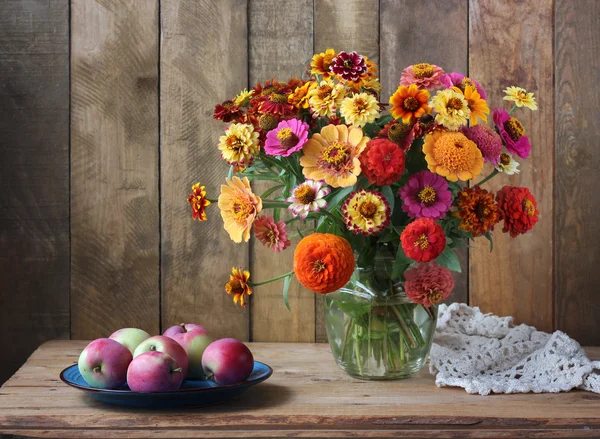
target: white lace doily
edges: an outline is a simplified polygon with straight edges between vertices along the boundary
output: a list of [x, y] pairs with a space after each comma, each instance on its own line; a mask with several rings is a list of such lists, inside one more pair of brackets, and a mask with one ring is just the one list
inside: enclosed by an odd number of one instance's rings
[[436, 385], [440, 387], [447, 386], [463, 387], [467, 392], [485, 395], [492, 393], [562, 392], [576, 388], [600, 393], [600, 362], [591, 362], [579, 344], [559, 330], [552, 334], [544, 333], [524, 324], [515, 326], [512, 317], [501, 317], [481, 313], [478, 307], [455, 303], [451, 305], [440, 305], [438, 323], [430, 357], [430, 372], [436, 375]]

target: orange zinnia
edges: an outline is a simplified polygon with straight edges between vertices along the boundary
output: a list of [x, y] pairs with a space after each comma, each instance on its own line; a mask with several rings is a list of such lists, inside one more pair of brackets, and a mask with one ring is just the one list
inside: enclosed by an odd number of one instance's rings
[[336, 235], [330, 234], [314, 233], [305, 237], [298, 243], [294, 255], [294, 271], [299, 282], [307, 288], [319, 294], [326, 294], [337, 290], [344, 286], [351, 278], [355, 265], [353, 251], [347, 240]]
[[430, 96], [429, 92], [426, 90], [419, 90], [416, 84], [412, 84], [409, 86], [399, 86], [395, 93], [390, 97], [389, 102], [392, 107], [389, 110], [394, 119], [401, 119], [405, 123], [409, 123], [413, 120], [417, 119], [426, 113], [430, 113], [431, 110], [427, 103]]
[[230, 279], [225, 285], [226, 293], [234, 296], [233, 301], [237, 304], [239, 300], [241, 306], [245, 307], [246, 303], [245, 296], [249, 296], [253, 293], [249, 283], [250, 274], [248, 270], [244, 270], [233, 267]]
[[328, 79], [332, 74], [330, 71], [330, 67], [336, 55], [336, 51], [332, 48], [328, 48], [325, 52], [314, 55], [311, 62], [311, 74], [322, 75], [323, 79]]

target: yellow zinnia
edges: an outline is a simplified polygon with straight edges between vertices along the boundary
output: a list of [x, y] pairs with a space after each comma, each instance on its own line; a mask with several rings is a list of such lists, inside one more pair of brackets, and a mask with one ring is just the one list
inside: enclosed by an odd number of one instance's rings
[[315, 133], [303, 147], [303, 155], [300, 160], [304, 175], [307, 179], [319, 181], [324, 180], [329, 185], [335, 188], [351, 186], [355, 184], [361, 171], [360, 162], [358, 157], [365, 148], [370, 139], [364, 135], [361, 128], [349, 128], [345, 125], [329, 125], [322, 128], [320, 133]]
[[502, 99], [509, 101], [514, 101], [517, 107], [526, 107], [534, 111], [538, 108], [533, 94], [520, 87], [513, 86], [505, 88], [504, 93], [507, 95]]
[[300, 109], [305, 109], [309, 108], [309, 101], [308, 103], [309, 96], [308, 92], [318, 86], [315, 81], [309, 81], [298, 87], [288, 97], [288, 103], [292, 104], [295, 108]]
[[433, 110], [437, 113], [435, 118], [436, 122], [450, 130], [457, 130], [459, 127], [467, 124], [470, 116], [471, 111], [465, 98], [461, 92], [453, 89], [445, 89], [437, 92], [437, 94], [432, 98], [431, 103]]
[[426, 136], [423, 146], [423, 150], [430, 171], [445, 177], [450, 181], [456, 182], [458, 180], [465, 181], [473, 178], [479, 175], [483, 168], [484, 160], [481, 152], [475, 143], [459, 132], [447, 132], [436, 130]]
[[363, 127], [368, 123], [374, 122], [380, 115], [378, 100], [371, 94], [363, 92], [344, 98], [340, 107], [340, 115], [345, 118], [346, 123], [350, 124], [357, 127]]
[[236, 171], [242, 171], [248, 166], [250, 166], [254, 158], [260, 152], [259, 139], [259, 133], [255, 131], [253, 125], [234, 123], [229, 126], [224, 135], [219, 138], [219, 143], [218, 147], [224, 160], [229, 164], [235, 166]]
[[463, 94], [467, 102], [470, 112], [470, 117], [471, 125], [474, 126], [477, 124], [477, 118], [480, 118], [482, 121], [487, 122], [487, 115], [490, 111], [488, 106], [485, 100], [481, 98], [481, 97], [477, 90], [474, 86], [466, 85], [464, 88], [464, 94], [461, 89], [457, 87], [453, 87], [454, 90], [458, 92]]
[[262, 202], [261, 198], [253, 193], [247, 176], [243, 180], [236, 176], [231, 179], [227, 179], [227, 185], [221, 185], [221, 193], [218, 199], [218, 203], [224, 223], [224, 227], [234, 242], [239, 243], [243, 240], [247, 242], [250, 237], [250, 231], [257, 214], [262, 210]]
[[344, 85], [336, 84], [330, 80], [323, 80], [318, 86], [309, 91], [309, 104], [314, 114], [323, 117], [328, 117], [335, 116], [337, 110], [340, 105], [345, 93]]
[[254, 90], [249, 90], [245, 89], [242, 91], [235, 97], [233, 101], [235, 105], [241, 107], [247, 105], [252, 97], [254, 93]]
[[330, 71], [330, 67], [336, 55], [336, 51], [332, 48], [328, 48], [325, 52], [314, 55], [311, 62], [311, 74], [316, 75], [322, 75], [323, 79], [328, 79], [332, 74]]

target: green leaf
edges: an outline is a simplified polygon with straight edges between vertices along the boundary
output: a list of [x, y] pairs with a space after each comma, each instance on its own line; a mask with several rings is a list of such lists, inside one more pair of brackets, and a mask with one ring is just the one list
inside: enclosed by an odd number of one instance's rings
[[453, 271], [461, 273], [462, 271], [460, 263], [456, 254], [454, 250], [447, 246], [441, 254], [436, 260], [438, 264], [447, 268]]
[[343, 312], [351, 317], [355, 318], [355, 319], [370, 312], [371, 310], [371, 303], [362, 301], [360, 302], [354, 302], [347, 300], [334, 300], [336, 306]]
[[390, 211], [391, 212], [393, 212], [395, 203], [395, 200], [393, 191], [389, 185], [388, 185], [381, 187], [381, 191], [383, 195], [386, 199], [389, 205]]
[[484, 236], [487, 238], [490, 244], [490, 254], [493, 250], [494, 246], [493, 242], [492, 233], [489, 231], [487, 231]]
[[283, 292], [283, 297], [286, 307], [290, 312], [291, 310], [288, 299], [288, 293], [291, 282], [292, 276], [291, 274], [290, 276], [288, 276], [284, 279]]
[[267, 198], [271, 195], [276, 191], [285, 187], [285, 185], [281, 184], [282, 185], [277, 185], [267, 190], [260, 196], [262, 200], [263, 199]]
[[390, 242], [395, 240], [399, 240], [399, 236], [393, 228], [389, 228], [386, 232], [381, 234], [378, 239], [377, 243], [383, 243]]
[[330, 224], [331, 223], [327, 221], [327, 217], [323, 216], [318, 220], [316, 232], [319, 233], [325, 233], [329, 230]]

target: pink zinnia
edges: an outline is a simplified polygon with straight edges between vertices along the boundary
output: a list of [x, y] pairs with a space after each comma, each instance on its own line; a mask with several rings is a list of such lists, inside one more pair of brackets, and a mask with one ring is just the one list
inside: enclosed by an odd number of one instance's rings
[[334, 58], [329, 70], [345, 81], [358, 81], [362, 75], [364, 75], [367, 71], [366, 63], [363, 57], [356, 52], [349, 53], [342, 51]]
[[263, 215], [258, 217], [257, 217], [254, 223], [254, 232], [257, 239], [264, 245], [273, 251], [280, 252], [290, 246], [291, 242], [287, 238], [287, 234], [284, 221], [275, 222], [273, 217]]
[[444, 178], [427, 170], [423, 170], [411, 176], [406, 184], [399, 190], [399, 194], [403, 202], [402, 209], [412, 218], [430, 218], [434, 220], [439, 220], [446, 216], [452, 202], [452, 195], [448, 187], [448, 181]]
[[276, 128], [268, 132], [265, 141], [265, 152], [270, 155], [275, 156], [282, 156], [286, 157], [302, 149], [303, 145], [308, 141], [308, 133], [309, 127], [307, 123], [296, 119], [280, 121]]
[[429, 307], [444, 300], [449, 297], [454, 287], [454, 280], [450, 270], [444, 267], [440, 266], [435, 262], [431, 262], [426, 264], [421, 264], [405, 272], [405, 281], [404, 286], [407, 297], [414, 302], [425, 307]]
[[442, 68], [438, 66], [426, 63], [420, 63], [409, 66], [402, 71], [400, 85], [409, 86], [412, 84], [416, 84], [421, 89], [431, 90], [437, 88], [442, 88], [441, 77], [445, 74]]
[[480, 124], [472, 127], [463, 127], [461, 131], [467, 138], [475, 143], [482, 153], [485, 162], [491, 161], [496, 166], [499, 164], [500, 156], [502, 149], [502, 139], [495, 131], [487, 126]]
[[502, 109], [493, 109], [493, 120], [503, 140], [508, 151], [515, 154], [524, 159], [528, 157], [531, 149], [531, 145], [528, 138], [525, 134], [525, 131], [523, 126], [519, 120], [513, 117], [506, 111]]
[[456, 72], [451, 72], [453, 73], [445, 74], [440, 78], [442, 83], [445, 88], [450, 88], [455, 86], [464, 91], [466, 85], [474, 85], [481, 98], [485, 100], [486, 98], [486, 93], [482, 86], [476, 81], [460, 73]]

